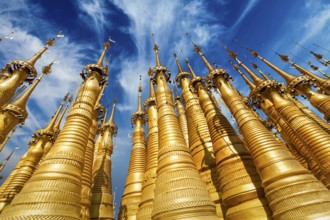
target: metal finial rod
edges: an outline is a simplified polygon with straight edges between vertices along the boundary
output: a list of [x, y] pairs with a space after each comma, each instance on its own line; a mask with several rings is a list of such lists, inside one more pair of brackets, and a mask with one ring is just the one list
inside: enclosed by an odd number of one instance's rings
[[330, 52], [330, 50], [327, 49], [315, 43], [313, 43], [313, 45], [322, 49], [328, 52]]
[[292, 40], [293, 43], [299, 46], [309, 52], [313, 52], [311, 51], [297, 42], [298, 41]]
[[4, 36], [0, 38], [0, 42], [1, 41], [4, 39], [9, 39], [10, 40], [14, 38], [9, 36], [13, 34], [18, 30], [15, 30], [9, 33], [10, 34], [4, 35]]

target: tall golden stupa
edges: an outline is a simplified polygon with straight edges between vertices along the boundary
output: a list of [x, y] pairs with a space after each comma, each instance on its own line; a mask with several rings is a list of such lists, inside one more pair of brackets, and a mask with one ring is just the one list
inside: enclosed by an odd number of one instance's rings
[[[102, 64], [111, 43], [107, 42], [97, 62], [84, 67], [81, 74], [83, 82], [76, 96], [65, 95], [48, 124], [33, 133], [28, 149], [0, 187], [0, 220], [54, 219], [59, 220], [172, 220], [177, 219], [188, 220], [265, 220], [330, 219], [330, 127], [327, 121], [330, 117], [330, 88], [329, 79], [318, 76], [290, 60], [287, 55], [279, 54], [281, 60], [296, 68], [302, 75], [294, 75], [284, 71], [262, 56], [255, 50], [249, 49], [252, 55], [261, 60], [285, 80], [286, 85], [265, 75], [256, 64], [252, 64], [257, 73], [240, 60], [240, 55], [225, 46], [234, 69], [244, 80], [251, 93], [245, 98], [231, 82], [232, 77], [225, 69], [212, 66], [199, 46], [193, 42], [193, 47], [208, 70], [208, 76], [201, 76], [193, 70], [191, 63], [185, 57], [186, 68], [181, 65], [179, 56], [173, 54], [178, 70], [175, 80], [178, 92], [174, 94], [170, 88], [170, 70], [161, 63], [158, 44], [153, 43], [156, 60], [155, 67], [147, 69], [145, 75], [149, 77], [149, 97], [143, 101], [142, 95], [143, 89], [141, 77], [137, 95], [138, 104], [137, 109], [131, 116], [131, 122], [134, 128], [129, 166], [118, 215], [115, 215], [115, 205], [112, 190], [112, 173], [112, 156], [114, 149], [114, 139], [118, 130], [115, 119], [116, 98], [110, 110], [100, 103], [108, 81], [109, 66]], [[24, 122], [28, 115], [26, 107], [31, 94], [44, 76], [51, 72], [53, 62], [43, 68], [39, 78], [34, 65], [46, 50], [55, 43], [53, 39], [28, 61], [13, 60], [2, 71], [0, 77], [0, 142], [0, 152], [13, 134], [17, 125]], [[237, 123], [236, 130], [222, 111], [212, 90], [216, 90]], [[296, 95], [304, 95], [315, 108], [315, 112], [296, 99]], [[0, 174], [13, 153], [12, 151], [4, 162], [0, 164]], [[31, 86], [21, 93], [22, 82], [29, 82]], [[65, 119], [64, 127], [60, 128], [61, 121]], [[260, 112], [266, 115], [267, 119], [260, 117]]]

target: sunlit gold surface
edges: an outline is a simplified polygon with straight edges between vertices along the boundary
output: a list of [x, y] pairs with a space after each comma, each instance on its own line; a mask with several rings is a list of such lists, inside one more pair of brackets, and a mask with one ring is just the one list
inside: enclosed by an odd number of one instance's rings
[[[325, 179], [321, 172], [320, 168], [313, 158], [304, 139], [300, 137], [300, 136], [280, 114], [276, 110], [272, 102], [269, 99], [265, 98], [259, 104], [259, 106], [268, 116], [270, 120], [276, 128], [279, 133], [280, 133], [282, 137], [292, 148], [290, 149], [292, 153], [296, 158], [301, 156], [307, 161], [307, 167], [304, 160], [300, 160], [300, 163], [306, 168], [312, 171], [316, 177], [320, 180]], [[247, 83], [251, 89], [252, 99], [256, 98], [252, 95], [256, 93], [256, 86], [240, 71], [235, 64], [234, 67], [240, 74]], [[255, 76], [252, 78], [258, 78], [253, 72], [242, 63], [238, 59], [238, 62], [249, 74]]]
[[[291, 155], [287, 150], [282, 147], [257, 118], [245, 105], [239, 94], [229, 85], [228, 81], [229, 77], [224, 69], [215, 69], [209, 64], [208, 64], [209, 76], [222, 94], [222, 98], [236, 120], [240, 131], [250, 152], [260, 176], [263, 184], [266, 197], [273, 212], [274, 219], [286, 220], [288, 219], [311, 218], [322, 216], [329, 219], [330, 213], [328, 208], [330, 199], [329, 191], [307, 170], [300, 165]], [[204, 62], [208, 63], [206, 59], [200, 50], [198, 52], [201, 56]], [[303, 201], [304, 205], [299, 202]]]
[[78, 96], [67, 118], [67, 120], [54, 145], [39, 165], [37, 169], [30, 179], [24, 186], [20, 193], [17, 194], [11, 204], [4, 209], [0, 216], [0, 219], [58, 219], [79, 220], [81, 208], [81, 175], [83, 170], [84, 158], [93, 117], [94, 109], [102, 86], [104, 82], [105, 74], [102, 66], [100, 60], [103, 60], [105, 51], [110, 45], [105, 43], [105, 47], [98, 64], [88, 64], [83, 71], [86, 75], [86, 79], [81, 88]]
[[193, 75], [193, 84], [198, 94], [200, 104], [205, 114], [205, 115], [212, 139], [217, 167], [219, 183], [220, 183], [223, 202], [227, 209], [226, 216], [225, 214], [226, 219], [272, 219], [272, 213], [268, 205], [268, 202], [264, 196], [264, 194], [261, 181], [251, 156], [240, 138], [236, 133], [234, 129], [226, 118], [221, 112], [218, 106], [214, 102], [206, 88], [202, 77], [196, 77], [189, 63], [188, 66]]
[[187, 120], [184, 108], [181, 102], [181, 100], [180, 96], [176, 96], [174, 105], [178, 113], [179, 124], [184, 137], [186, 142], [187, 147], [189, 147], [189, 137], [188, 133]]
[[105, 219], [110, 220], [114, 219], [113, 200], [112, 193], [111, 160], [111, 156], [114, 147], [113, 142], [113, 137], [116, 136], [118, 128], [114, 121], [114, 114], [115, 110], [116, 100], [114, 102], [110, 118], [107, 122], [103, 124], [101, 129], [102, 135], [99, 134], [102, 138], [99, 144], [99, 148], [97, 153], [95, 157], [95, 162], [93, 166], [93, 179], [92, 194], [90, 214], [92, 220], [98, 220]]
[[[257, 53], [257, 57], [260, 59], [275, 71], [283, 77], [286, 81], [288, 89], [287, 89], [290, 94], [293, 95], [301, 94], [307, 97], [312, 105], [321, 112], [323, 113], [326, 120], [330, 120], [330, 97], [326, 95], [318, 93], [311, 89], [311, 84], [313, 84], [312, 80], [308, 77], [306, 76], [302, 76], [298, 77], [290, 74], [282, 70], [264, 58], [260, 56], [257, 52], [253, 51], [253, 52]], [[285, 55], [284, 58], [288, 58]], [[294, 66], [297, 67], [297, 65]]]
[[44, 75], [43, 73], [39, 78], [37, 78], [33, 84], [18, 98], [15, 100], [6, 104], [2, 109], [1, 113], [0, 114], [0, 143], [2, 143], [5, 139], [5, 138], [8, 134], [14, 127], [20, 123], [24, 123], [24, 122], [28, 115], [26, 108], [26, 104], [30, 96]]
[[[269, 99], [274, 104], [274, 108], [289, 125], [300, 139], [304, 140], [304, 144], [311, 154], [313, 158], [319, 166], [325, 178], [325, 183], [328, 188], [330, 188], [330, 135], [317, 124], [303, 113], [298, 107], [288, 100], [284, 99], [278, 92], [280, 88], [278, 83], [266, 80], [256, 89], [256, 93], [263, 99]], [[290, 91], [295, 90], [311, 95], [310, 99], [311, 103], [320, 101], [324, 103], [324, 106], [317, 104], [319, 109], [328, 106], [327, 103], [330, 103], [330, 97], [322, 94], [316, 93], [310, 89], [305, 82], [309, 80], [299, 83], [295, 81], [302, 77], [296, 77], [281, 70], [277, 67], [258, 55], [258, 57], [271, 67], [283, 77], [284, 77], [287, 82]], [[330, 109], [325, 115], [330, 114]]]
[[90, 218], [90, 210], [92, 194], [91, 192], [92, 182], [92, 175], [93, 163], [94, 151], [95, 141], [94, 141], [96, 133], [97, 127], [98, 110], [94, 110], [92, 125], [91, 125], [88, 138], [87, 147], [85, 153], [84, 166], [83, 168], [81, 184], [82, 184], [81, 197], [81, 202], [82, 206], [81, 213], [81, 220], [89, 220]]
[[199, 103], [198, 97], [193, 88], [191, 82], [191, 76], [188, 72], [184, 72], [181, 67], [179, 62], [176, 56], [175, 56], [179, 71], [176, 77], [176, 81], [182, 89], [182, 95], [184, 103], [187, 119], [189, 142], [189, 147], [191, 155], [196, 167], [200, 174], [203, 181], [205, 182], [207, 190], [212, 200], [216, 205], [217, 215], [222, 220], [224, 215], [221, 205], [221, 201], [220, 186], [216, 169], [216, 163], [213, 148], [213, 146], [208, 127], [203, 111]]
[[145, 113], [142, 109], [142, 98], [141, 94], [142, 90], [141, 84], [139, 88], [138, 107], [137, 111], [132, 114], [132, 122], [135, 126], [133, 133], [133, 142], [128, 173], [126, 180], [124, 192], [122, 197], [120, 209], [118, 219], [133, 220], [137, 219], [137, 215], [141, 198], [142, 185], [144, 178], [145, 169], [146, 163], [146, 148], [144, 136], [144, 131], [143, 126], [145, 122]]
[[154, 89], [153, 81], [150, 78], [150, 93], [149, 98], [145, 100], [144, 105], [147, 109], [148, 128], [147, 147], [147, 153], [146, 168], [144, 180], [142, 184], [142, 188], [141, 199], [137, 216], [137, 220], [151, 220], [151, 215], [152, 215], [155, 185], [157, 168], [158, 168], [158, 125], [157, 123], [158, 119]]
[[175, 113], [173, 100], [171, 91], [166, 83], [169, 79], [167, 72], [167, 67], [161, 66], [158, 51], [158, 47], [155, 43], [155, 48], [157, 65], [153, 70], [152, 76], [157, 84], [156, 96], [158, 117], [159, 137], [159, 148], [158, 165], [155, 194], [154, 205], [152, 216], [152, 220], [181, 219], [217, 219], [214, 203], [211, 201], [206, 189], [206, 185], [202, 180], [194, 164], [188, 148], [186, 147], [186, 143], [180, 128], [178, 120]]
[[5, 72], [0, 79], [0, 107], [7, 103], [14, 95], [16, 88], [20, 85], [26, 80], [29, 82], [35, 78], [37, 74], [34, 65], [35, 63], [42, 55], [48, 48], [54, 44], [54, 39], [48, 41], [46, 46], [45, 46], [37, 53], [30, 59], [26, 61], [18, 60], [14, 60], [8, 63], [5, 68]]

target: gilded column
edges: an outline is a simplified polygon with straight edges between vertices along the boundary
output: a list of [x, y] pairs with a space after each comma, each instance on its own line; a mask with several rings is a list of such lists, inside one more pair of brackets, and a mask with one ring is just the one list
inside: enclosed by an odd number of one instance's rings
[[114, 219], [112, 188], [111, 165], [111, 157], [113, 150], [113, 137], [116, 136], [118, 128], [114, 121], [114, 116], [116, 101], [116, 99], [114, 99], [111, 115], [108, 121], [103, 123], [102, 134], [102, 139], [99, 145], [99, 149], [97, 153], [93, 167], [93, 175], [92, 198], [91, 203], [90, 216], [92, 220], [109, 220]]
[[51, 65], [43, 67], [43, 72], [40, 77], [37, 78], [34, 82], [19, 98], [4, 105], [1, 112], [0, 113], [0, 143], [4, 142], [6, 137], [11, 130], [17, 125], [20, 123], [23, 124], [28, 115], [26, 108], [26, 105], [29, 98], [32, 93], [41, 80], [44, 75], [49, 73], [51, 69], [47, 69], [53, 64], [49, 64]]
[[[287, 150], [283, 148], [250, 110], [246, 106], [240, 95], [228, 84], [229, 76], [225, 70], [220, 68], [214, 69], [205, 58], [199, 47], [195, 44], [195, 50], [202, 58], [209, 71], [209, 77], [219, 89], [222, 95], [222, 98], [236, 120], [240, 131], [244, 138], [247, 147], [253, 159], [262, 181], [266, 197], [273, 212], [273, 219], [282, 220], [305, 218], [313, 218], [320, 216], [326, 218], [330, 216], [328, 206], [330, 199], [330, 194], [328, 189], [294, 159]], [[303, 205], [299, 202], [303, 200]]]
[[187, 64], [192, 75], [192, 84], [198, 94], [200, 104], [204, 112], [211, 135], [217, 168], [219, 181], [221, 188], [222, 200], [227, 209], [226, 215], [226, 219], [238, 219], [272, 219], [272, 213], [268, 205], [268, 202], [264, 194], [262, 183], [252, 158], [248, 150], [227, 119], [221, 112], [217, 104], [213, 102], [212, 98], [204, 84], [205, 80], [201, 77], [197, 77], [194, 72], [187, 59], [186, 60]]
[[20, 192], [26, 182], [30, 179], [41, 159], [44, 154], [44, 146], [48, 143], [54, 143], [54, 134], [53, 129], [57, 118], [63, 106], [63, 105], [67, 98], [67, 95], [66, 95], [55, 113], [45, 128], [36, 131], [33, 135], [33, 139], [30, 143], [29, 149], [25, 158], [17, 172], [7, 187], [6, 187], [1, 195], [0, 202], [0, 211], [7, 205], [9, 204], [16, 195], [16, 194]]
[[138, 211], [141, 198], [142, 186], [144, 179], [146, 163], [146, 147], [144, 137], [144, 131], [143, 126], [145, 122], [145, 113], [142, 107], [142, 87], [140, 84], [139, 88], [138, 103], [138, 107], [137, 111], [133, 113], [131, 118], [132, 124], [136, 124], [133, 133], [133, 142], [128, 173], [126, 180], [124, 192], [122, 196], [121, 204], [118, 219], [123, 220], [136, 220]]
[[[317, 115], [311, 110], [298, 100], [293, 97], [286, 92], [281, 93], [283, 94], [282, 95], [285, 99], [289, 100], [298, 107], [301, 111], [305, 113], [306, 117], [307, 116], [317, 124], [324, 130], [329, 134], [330, 134], [330, 125], [327, 123]], [[259, 68], [255, 63], [252, 63], [253, 68], [255, 68], [264, 78], [268, 80], [269, 79]], [[283, 88], [283, 90], [284, 92], [285, 88]]]
[[14, 150], [12, 150], [12, 151], [9, 155], [8, 157], [7, 155], [7, 157], [3, 163], [0, 163], [0, 179], [4, 178], [3, 177], [1, 174], [7, 163], [9, 161], [15, 150], [20, 149], [18, 148], [14, 148]]
[[52, 39], [47, 41], [47, 45], [46, 45], [37, 53], [30, 59], [26, 61], [18, 60], [14, 60], [8, 63], [2, 72], [0, 80], [0, 107], [6, 104], [14, 95], [16, 89], [25, 81], [29, 82], [33, 81], [37, 74], [36, 70], [34, 66], [36, 62], [49, 47], [50, 46], [54, 45], [56, 39]]
[[[326, 120], [330, 120], [330, 97], [326, 95], [318, 93], [312, 90], [310, 87], [313, 82], [309, 77], [305, 76], [300, 76], [298, 77], [288, 73], [280, 69], [264, 58], [260, 56], [258, 52], [251, 50], [249, 50], [253, 56], [257, 57], [265, 63], [271, 68], [284, 78], [287, 84], [287, 90], [290, 94], [294, 96], [298, 94], [301, 94], [306, 96], [309, 100], [312, 105], [322, 113], [323, 113]], [[288, 61], [288, 57], [283, 55], [279, 55], [283, 61]]]
[[53, 146], [30, 179], [24, 186], [20, 193], [16, 195], [11, 204], [4, 209], [0, 216], [0, 219], [29, 219], [42, 220], [50, 218], [61, 219], [80, 220], [81, 202], [81, 175], [83, 170], [84, 158], [87, 145], [90, 128], [92, 124], [94, 107], [100, 94], [101, 88], [104, 83], [107, 76], [102, 65], [103, 59], [106, 52], [110, 45], [107, 42], [100, 58], [96, 64], [88, 64], [83, 70], [82, 75], [85, 80], [81, 88], [78, 96], [68, 116], [65, 124], [56, 141]]
[[157, 114], [156, 101], [154, 90], [153, 80], [150, 78], [150, 93], [149, 98], [146, 99], [144, 103], [145, 108], [147, 108], [148, 129], [147, 146], [147, 152], [146, 169], [144, 179], [142, 185], [141, 202], [140, 200], [139, 210], [137, 215], [137, 219], [142, 220], [151, 220], [154, 200], [154, 194], [156, 177], [157, 173], [158, 163], [158, 126], [157, 122], [158, 118]]
[[13, 178], [16, 174], [19, 169], [24, 161], [26, 157], [27, 153], [25, 153], [20, 159], [19, 161], [13, 170], [7, 177], [6, 179], [2, 184], [0, 188], [0, 195], [1, 197], [4, 190], [9, 185]]
[[216, 168], [216, 163], [213, 148], [213, 146], [208, 127], [203, 111], [199, 103], [198, 97], [191, 83], [191, 74], [183, 71], [175, 53], [174, 55], [178, 68], [179, 72], [176, 77], [176, 81], [182, 89], [182, 95], [185, 107], [185, 111], [187, 116], [187, 121], [189, 141], [189, 147], [191, 155], [196, 167], [200, 174], [202, 179], [206, 184], [207, 189], [212, 201], [214, 202], [216, 206], [217, 216], [222, 220], [224, 215], [222, 209], [221, 202], [220, 185], [218, 179], [218, 174]]
[[[280, 88], [276, 82], [272, 82], [268, 87], [264, 87], [271, 82], [266, 80], [262, 85], [258, 86], [256, 93], [262, 98], [267, 98], [273, 102], [276, 110], [297, 134], [305, 141], [307, 147], [311, 153], [313, 158], [318, 164], [325, 178], [326, 185], [329, 189], [330, 185], [330, 136], [312, 120], [310, 119], [293, 104], [289, 101], [280, 96], [277, 91]], [[280, 74], [284, 77], [289, 84], [289, 89], [294, 89], [297, 84], [297, 89], [301, 90], [306, 88], [300, 86], [307, 85], [302, 83], [297, 83], [301, 80], [295, 80], [295, 77], [281, 70], [268, 62], [267, 64], [278, 70]], [[251, 53], [255, 56], [259, 56], [257, 52], [250, 50]], [[318, 94], [324, 96], [326, 95]], [[264, 58], [264, 62], [266, 62]], [[263, 88], [267, 88], [263, 90]]]
[[181, 219], [204, 219], [202, 220], [218, 219], [214, 203], [212, 202], [206, 189], [206, 185], [201, 179], [200, 175], [196, 168], [189, 151], [179, 125], [178, 119], [175, 113], [173, 100], [171, 91], [167, 84], [169, 78], [168, 69], [161, 65], [158, 52], [158, 47], [155, 43], [156, 61], [157, 65], [153, 70], [152, 78], [157, 84], [156, 97], [158, 117], [159, 137], [158, 165], [154, 203], [154, 207], [152, 215], [152, 220]]
[[[267, 99], [263, 99], [262, 102], [258, 102], [258, 98], [254, 95], [257, 93], [257, 87], [251, 82], [247, 78], [238, 68], [238, 66], [234, 65], [234, 69], [239, 72], [241, 76], [242, 76], [249, 86], [251, 90], [250, 96], [252, 100], [254, 100], [255, 104], [265, 112], [285, 141], [291, 145], [289, 146], [294, 146], [295, 151], [292, 149], [295, 154], [297, 150], [306, 160], [308, 164], [307, 168], [313, 172], [316, 177], [320, 180], [325, 179], [321, 172], [321, 169], [313, 158], [307, 144], [304, 139], [300, 137], [299, 133], [296, 132], [290, 125], [276, 110], [271, 100]], [[259, 79], [249, 68], [247, 68], [244, 64], [238, 60], [235, 55], [235, 58], [239, 64], [246, 70], [253, 79]]]
[[7, 136], [3, 142], [3, 143], [0, 144], [0, 152], [1, 152], [7, 143], [13, 135], [15, 133], [16, 129], [16, 127], [14, 127], [11, 131], [9, 135]]
[[184, 108], [181, 102], [181, 97], [177, 95], [176, 95], [175, 99], [175, 103], [174, 104], [176, 109], [178, 113], [179, 124], [185, 140], [186, 142], [187, 147], [189, 148], [189, 137], [188, 133], [187, 120]]

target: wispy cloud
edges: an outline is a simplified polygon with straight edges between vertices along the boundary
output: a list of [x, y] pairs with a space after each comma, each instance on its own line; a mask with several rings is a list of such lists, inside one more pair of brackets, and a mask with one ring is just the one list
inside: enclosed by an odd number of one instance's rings
[[250, 0], [252, 1], [248, 1], [247, 5], [245, 7], [244, 11], [240, 13], [240, 15], [234, 24], [232, 25], [231, 30], [235, 30], [244, 19], [249, 13], [257, 4], [260, 1], [258, 0]]
[[138, 79], [139, 75], [142, 75], [145, 83], [147, 82], [147, 70], [150, 64], [154, 65], [154, 55], [152, 52], [153, 40], [150, 34], [155, 33], [155, 39], [159, 42], [161, 61], [163, 65], [167, 65], [169, 68], [174, 67], [173, 55], [172, 51], [182, 48], [187, 56], [192, 54], [191, 44], [186, 40], [185, 33], [188, 32], [192, 38], [202, 46], [211, 43], [211, 39], [216, 37], [221, 33], [224, 28], [216, 22], [216, 15], [212, 15], [208, 10], [207, 2], [194, 0], [187, 3], [183, 1], [158, 1], [156, 5], [152, 0], [139, 1], [119, 0], [113, 0], [113, 3], [119, 8], [128, 16], [130, 23], [128, 30], [126, 29], [134, 42], [137, 52], [129, 56], [126, 54], [117, 59], [121, 67], [122, 71], [119, 75], [118, 79], [123, 89], [125, 94], [123, 106], [126, 106], [125, 109], [133, 109], [137, 102], [136, 96], [138, 87], [138, 83], [131, 83]]
[[103, 38], [105, 33], [104, 32], [105, 27], [109, 27], [111, 23], [106, 21], [108, 20], [105, 18], [109, 15], [110, 11], [105, 5], [104, 1], [96, 0], [77, 0], [76, 3], [81, 11], [79, 17], [87, 24], [90, 29], [97, 32], [97, 35], [99, 39], [99, 42], [101, 45], [104, 40]]
[[[83, 66], [80, 59], [84, 58], [82, 51], [88, 46], [71, 42], [70, 36], [65, 33], [65, 38], [57, 39], [54, 46], [50, 47], [37, 62], [35, 66], [39, 74], [42, 67], [57, 59], [61, 62], [58, 64], [54, 64], [50, 75], [44, 77], [30, 97], [27, 108], [29, 115], [23, 127], [18, 129], [8, 144], [9, 149], [15, 146], [26, 147], [28, 141], [35, 130], [43, 127], [48, 122], [58, 106], [60, 101], [67, 91], [72, 88], [73, 83], [79, 80], [79, 73]], [[1, 9], [0, 18], [1, 34], [9, 33], [13, 30], [17, 30], [13, 40], [8, 40], [0, 42], [1, 52], [0, 50], [1, 66], [5, 66], [8, 61], [15, 59], [27, 60], [31, 57], [44, 46], [47, 39], [56, 35], [55, 29], [53, 25], [40, 17], [43, 13], [43, 9], [27, 0], [17, 0], [15, 4], [2, 1], [0, 4]], [[15, 154], [22, 154], [26, 149], [25, 150], [15, 152]], [[15, 162], [8, 165], [14, 165], [17, 160]]]

